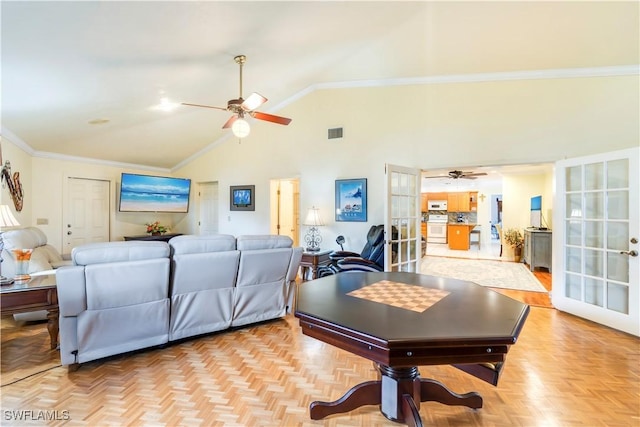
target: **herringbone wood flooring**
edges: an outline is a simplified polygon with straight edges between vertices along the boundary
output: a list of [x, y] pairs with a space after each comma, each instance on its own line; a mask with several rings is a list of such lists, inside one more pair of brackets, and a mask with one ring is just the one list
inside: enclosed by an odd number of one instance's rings
[[[11, 319], [2, 319], [2, 425], [56, 425], [79, 426], [125, 425], [190, 426], [357, 426], [398, 425], [385, 419], [375, 406], [363, 407], [349, 414], [335, 415], [321, 421], [310, 421], [308, 407], [313, 400], [334, 400], [358, 382], [377, 378], [371, 362], [301, 334], [296, 318], [289, 317], [237, 330], [214, 334], [159, 348], [88, 363], [72, 374], [62, 367], [45, 370], [60, 363], [57, 352], [48, 349], [48, 334], [44, 324], [16, 326]], [[494, 387], [449, 366], [420, 367], [421, 376], [438, 379], [456, 392], [477, 391], [484, 397], [484, 408], [477, 410], [423, 402], [420, 409], [425, 425], [440, 426], [640, 426], [640, 340], [636, 338], [551, 309], [533, 307], [517, 344], [511, 348], [500, 383]], [[68, 411], [70, 420], [18, 422], [8, 417], [20, 410], [47, 411]], [[22, 380], [16, 379], [41, 370], [45, 371]]]

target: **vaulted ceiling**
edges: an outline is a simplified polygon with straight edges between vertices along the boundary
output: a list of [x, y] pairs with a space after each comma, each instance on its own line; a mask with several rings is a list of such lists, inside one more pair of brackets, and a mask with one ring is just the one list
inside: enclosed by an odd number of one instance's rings
[[244, 70], [244, 96], [256, 91], [270, 99], [259, 110], [276, 114], [285, 105], [319, 87], [346, 87], [366, 81], [398, 83], [433, 76], [630, 65], [638, 64], [638, 2], [371, 2], [349, 1], [332, 2], [106, 1], [2, 1], [2, 10], [2, 133], [11, 139], [24, 142], [35, 154], [73, 156], [170, 169], [214, 143], [229, 137], [229, 131], [220, 129], [231, 113], [182, 106], [169, 113], [155, 108], [164, 96], [171, 101], [226, 106], [227, 100], [238, 97], [238, 67], [232, 58], [241, 53], [248, 57]]

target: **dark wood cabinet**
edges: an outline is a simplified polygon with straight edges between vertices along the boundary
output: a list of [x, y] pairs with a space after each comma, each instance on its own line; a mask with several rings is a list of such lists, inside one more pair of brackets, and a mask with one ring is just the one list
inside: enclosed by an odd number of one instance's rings
[[172, 238], [183, 234], [177, 233], [170, 234], [169, 232], [165, 234], [157, 235], [149, 235], [149, 234], [133, 236], [124, 236], [125, 241], [135, 240], [154, 241], [161, 241], [168, 242]]

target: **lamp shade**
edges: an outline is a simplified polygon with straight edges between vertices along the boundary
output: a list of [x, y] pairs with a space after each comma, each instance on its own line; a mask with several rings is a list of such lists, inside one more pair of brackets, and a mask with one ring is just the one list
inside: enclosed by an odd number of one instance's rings
[[242, 118], [238, 118], [233, 122], [232, 127], [232, 131], [235, 136], [239, 138], [243, 138], [249, 135], [250, 131], [250, 127], [247, 121]]
[[320, 219], [319, 209], [315, 207], [311, 207], [308, 211], [307, 215], [303, 223], [303, 225], [312, 226], [322, 226], [324, 225], [321, 218]]
[[20, 225], [18, 221], [13, 214], [9, 206], [7, 205], [0, 205], [0, 227], [15, 227]]

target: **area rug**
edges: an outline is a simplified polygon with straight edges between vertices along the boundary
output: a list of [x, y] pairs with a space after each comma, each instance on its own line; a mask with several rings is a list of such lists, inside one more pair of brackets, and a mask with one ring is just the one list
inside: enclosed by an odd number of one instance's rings
[[427, 256], [422, 258], [421, 273], [431, 275], [458, 279], [473, 282], [483, 286], [524, 291], [543, 292], [547, 291], [525, 265], [521, 263], [486, 260], [467, 259]]

